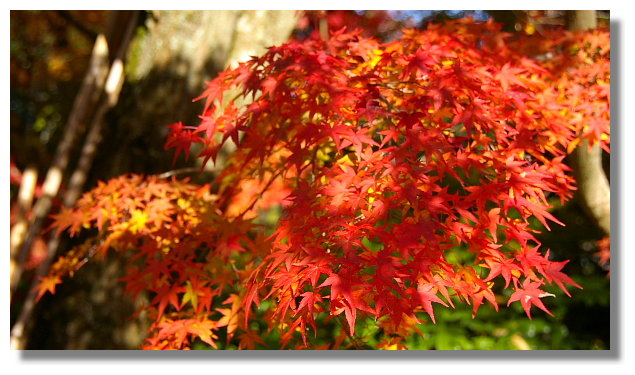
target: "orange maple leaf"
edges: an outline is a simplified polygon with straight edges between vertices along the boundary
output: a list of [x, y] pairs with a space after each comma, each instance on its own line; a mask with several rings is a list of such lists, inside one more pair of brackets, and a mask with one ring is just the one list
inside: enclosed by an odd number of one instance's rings
[[37, 290], [38, 293], [35, 301], [39, 301], [46, 292], [50, 292], [51, 294], [55, 294], [55, 289], [56, 285], [61, 283], [62, 281], [59, 276], [51, 275], [52, 276], [39, 277], [41, 283], [35, 286], [34, 290]]

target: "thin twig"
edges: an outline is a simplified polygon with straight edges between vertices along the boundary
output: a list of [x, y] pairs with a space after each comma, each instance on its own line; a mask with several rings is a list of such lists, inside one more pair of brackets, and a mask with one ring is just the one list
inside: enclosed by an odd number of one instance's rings
[[164, 179], [174, 176], [182, 174], [191, 173], [206, 173], [204, 172], [210, 173], [214, 173], [210, 171], [201, 171], [201, 167], [184, 167], [186, 168], [182, 168], [174, 170], [164, 172], [160, 174], [155, 175], [157, 178]]
[[272, 177], [268, 182], [267, 184], [258, 195], [252, 202], [249, 206], [249, 207], [242, 211], [237, 217], [237, 218], [241, 218], [242, 217], [255, 206], [255, 205], [262, 197], [262, 196], [275, 180], [278, 176], [279, 177], [284, 170], [280, 170], [274, 175]]

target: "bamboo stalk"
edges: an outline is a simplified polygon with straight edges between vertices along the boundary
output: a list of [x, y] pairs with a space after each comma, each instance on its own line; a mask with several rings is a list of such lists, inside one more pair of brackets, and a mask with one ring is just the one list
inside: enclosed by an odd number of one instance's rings
[[17, 257], [14, 270], [15, 283], [11, 282], [11, 295], [21, 276], [25, 262], [36, 237], [40, 234], [44, 221], [50, 212], [53, 199], [58, 194], [64, 172], [68, 165], [72, 149], [78, 138], [83, 132], [82, 125], [101, 95], [108, 70], [108, 49], [106, 40], [103, 35], [99, 35], [96, 40], [93, 49], [88, 71], [83, 81], [82, 86], [75, 99], [64, 133], [45, 178], [43, 185], [43, 193], [33, 207], [33, 218]]
[[[72, 206], [80, 195], [96, 153], [98, 144], [101, 140], [101, 133], [104, 123], [105, 114], [117, 103], [124, 80], [124, 68], [123, 63], [138, 20], [138, 10], [129, 18], [124, 37], [120, 44], [113, 61], [108, 71], [108, 75], [103, 88], [104, 95], [92, 121], [92, 125], [85, 141], [77, 168], [71, 177], [69, 186], [64, 195], [63, 202], [65, 206]], [[55, 231], [47, 245], [47, 256], [37, 269], [36, 276], [32, 283], [29, 294], [23, 306], [22, 311], [11, 330], [11, 349], [25, 350], [30, 327], [29, 323], [36, 304], [34, 288], [39, 281], [39, 277], [45, 276], [48, 272], [57, 252], [61, 240]]]
[[28, 230], [29, 224], [27, 215], [31, 209], [34, 197], [38, 173], [35, 167], [29, 165], [23, 173], [17, 200], [17, 209], [15, 224], [11, 227], [10, 236], [10, 291], [12, 292], [16, 287], [19, 280], [20, 272], [16, 271], [21, 268], [18, 258], [19, 250], [23, 244]]

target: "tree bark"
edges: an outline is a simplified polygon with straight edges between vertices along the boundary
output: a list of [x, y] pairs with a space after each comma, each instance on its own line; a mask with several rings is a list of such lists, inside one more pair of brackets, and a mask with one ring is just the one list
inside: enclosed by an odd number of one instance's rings
[[170, 169], [192, 165], [183, 159], [178, 160], [177, 165], [172, 164], [173, 154], [162, 149], [169, 130], [167, 126], [178, 121], [195, 126], [202, 111], [202, 103], [191, 101], [202, 93], [205, 87], [205, 82], [233, 63], [264, 53], [267, 47], [285, 42], [290, 35], [297, 21], [296, 11], [250, 11], [224, 10], [220, 11], [153, 11], [146, 23], [146, 30], [133, 44], [127, 73], [129, 78], [124, 87], [120, 104], [113, 115], [115, 120], [104, 141], [108, 146], [101, 149], [99, 169], [105, 171], [111, 177], [130, 172], [158, 174]]

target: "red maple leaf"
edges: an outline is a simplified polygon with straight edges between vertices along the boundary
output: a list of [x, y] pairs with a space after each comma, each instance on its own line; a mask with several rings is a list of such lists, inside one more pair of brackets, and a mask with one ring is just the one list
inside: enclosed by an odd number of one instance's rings
[[517, 289], [511, 296], [508, 302], [508, 306], [512, 303], [519, 300], [528, 317], [531, 319], [530, 309], [533, 304], [551, 316], [553, 315], [545, 306], [540, 299], [547, 296], [556, 297], [552, 294], [546, 292], [538, 288], [544, 283], [539, 281], [533, 282], [528, 278], [523, 282], [522, 287], [515, 288]]
[[[554, 282], [564, 291], [567, 296], [571, 296], [564, 284], [568, 284], [576, 287], [580, 289], [584, 289], [582, 287], [567, 275], [561, 272], [562, 268], [570, 261], [556, 262], [552, 261], [548, 261], [543, 268], [543, 273], [547, 279]], [[548, 250], [545, 258], [548, 258], [549, 254]]]
[[350, 334], [354, 335], [356, 315], [357, 315], [357, 310], [356, 301], [353, 295], [351, 287], [351, 280], [340, 276], [336, 274], [333, 274], [325, 280], [319, 287], [331, 286], [331, 304], [341, 296], [343, 297], [343, 301], [345, 301], [344, 310], [347, 321], [349, 325]]
[[510, 86], [515, 84], [520, 86], [526, 89], [526, 85], [519, 79], [518, 80], [517, 74], [523, 73], [526, 70], [522, 68], [516, 68], [512, 67], [510, 63], [506, 63], [501, 69], [499, 73], [494, 76], [500, 80], [503, 91], [508, 91]]
[[179, 155], [183, 152], [188, 160], [192, 143], [200, 142], [201, 138], [196, 135], [196, 127], [185, 127], [180, 121], [169, 126], [171, 130], [164, 146], [165, 150], [172, 148], [176, 149], [173, 161], [174, 164]]
[[447, 307], [448, 305], [444, 302], [436, 295], [437, 289], [435, 285], [430, 283], [427, 284], [420, 282], [417, 288], [417, 296], [419, 297], [419, 301], [430, 316], [433, 322], [436, 323], [434, 312], [432, 306], [432, 302], [435, 302]]

